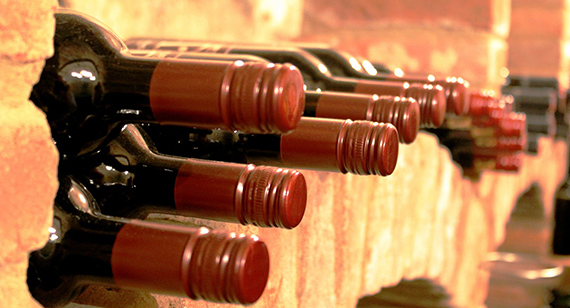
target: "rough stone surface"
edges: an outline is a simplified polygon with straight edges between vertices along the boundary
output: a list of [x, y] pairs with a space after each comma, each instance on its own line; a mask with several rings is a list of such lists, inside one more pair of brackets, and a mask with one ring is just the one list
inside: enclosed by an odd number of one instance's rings
[[448, 76], [459, 76], [469, 81], [472, 87], [497, 90], [504, 81], [501, 70], [507, 63], [507, 45], [506, 40], [494, 35], [484, 32], [442, 29], [438, 27], [429, 27], [409, 25], [393, 27], [380, 27], [372, 29], [338, 29], [329, 33], [313, 34], [308, 32], [299, 40], [323, 42], [375, 62], [383, 63], [391, 69], [400, 68], [405, 72], [431, 74], [444, 78]]
[[507, 41], [509, 46], [508, 59], [508, 67], [513, 75], [549, 77], [558, 77], [563, 92], [568, 88], [570, 81], [570, 8], [568, 0], [556, 0], [541, 2], [522, 0], [512, 0], [512, 15], [511, 34]]
[[450, 29], [470, 30], [488, 32], [504, 38], [509, 34], [511, 0], [493, 0], [456, 2], [447, 0], [425, 1], [403, 0], [340, 0], [336, 1], [318, 0], [306, 0], [304, 8], [305, 20], [303, 27], [303, 33], [309, 33], [342, 28], [354, 29], [359, 28], [369, 28], [381, 25], [407, 25], [411, 24], [435, 26]]
[[0, 220], [2, 235], [0, 241], [0, 307], [39, 307], [30, 295], [26, 283], [27, 258], [29, 251], [39, 248], [46, 242], [48, 234], [47, 229], [51, 225], [53, 200], [57, 187], [57, 168], [58, 156], [44, 114], [35, 107], [28, 99], [32, 87], [36, 82], [42, 69], [45, 58], [51, 55], [53, 48], [52, 40], [54, 25], [53, 13], [58, 2], [49, 0], [17, 1], [0, 1], [0, 66], [2, 70], [0, 77], [0, 140], [0, 190], [2, 214]]
[[67, 0], [68, 7], [87, 13], [101, 20], [114, 30], [124, 39], [136, 36], [182, 38], [218, 40], [236, 40], [254, 42], [260, 42], [277, 39], [281, 40], [290, 39], [300, 35], [302, 15], [302, 0], [284, 1], [245, 0], [233, 1], [229, 0], [219, 1], [200, 0], [186, 1], [167, 0], [169, 1], [149, 0], [138, 2], [127, 0], [81, 1]]

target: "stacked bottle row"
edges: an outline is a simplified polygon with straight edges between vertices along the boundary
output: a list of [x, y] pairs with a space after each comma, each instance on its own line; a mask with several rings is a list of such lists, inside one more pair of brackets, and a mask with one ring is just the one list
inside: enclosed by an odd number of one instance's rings
[[[48, 241], [44, 248], [29, 254], [28, 285], [33, 296], [46, 307], [64, 306], [75, 298], [89, 284], [112, 285], [217, 302], [250, 304], [258, 300], [265, 288], [269, 274], [269, 252], [265, 243], [256, 236], [141, 220], [150, 212], [174, 213], [265, 227], [293, 228], [301, 222], [306, 204], [306, 184], [302, 173], [292, 169], [220, 162], [168, 155], [156, 151], [153, 143], [141, 127], [141, 123], [207, 129], [238, 130], [253, 134], [280, 134], [293, 131], [299, 125], [304, 105], [303, 79], [298, 69], [289, 64], [271, 64], [263, 62], [212, 61], [198, 60], [177, 61], [138, 59], [124, 54], [126, 50], [118, 38], [111, 31], [87, 16], [63, 11], [56, 14], [56, 33], [54, 39], [54, 56], [47, 60], [39, 81], [34, 87], [31, 100], [45, 112], [60, 156], [59, 172], [60, 188], [54, 203], [54, 218]], [[398, 145], [395, 127], [383, 125], [383, 129], [393, 132]]]
[[513, 111], [511, 98], [507, 97], [498, 98], [490, 92], [481, 91], [477, 92], [471, 91], [469, 109], [466, 116], [448, 118], [443, 128], [433, 131], [438, 137], [441, 143], [449, 148], [453, 159], [462, 166], [465, 175], [477, 178], [482, 170], [518, 171], [521, 165], [521, 154], [526, 149], [527, 137], [527, 131], [526, 114]]
[[446, 146], [454, 146], [453, 156], [467, 169], [517, 170], [521, 162], [517, 155], [526, 145], [526, 117], [513, 111], [507, 102], [469, 90], [467, 81], [454, 77], [439, 79], [430, 76], [396, 74], [370, 62], [322, 45], [297, 43], [264, 45], [137, 38], [124, 42], [105, 26], [88, 16], [65, 10], [57, 12], [53, 57], [47, 60], [39, 82], [35, 86], [30, 99], [45, 112], [60, 155], [60, 190], [55, 201], [54, 227], [46, 247], [31, 254], [28, 283], [33, 296], [45, 306], [61, 306], [74, 299], [87, 284], [113, 285], [217, 302], [251, 304], [260, 298], [269, 276], [269, 250], [259, 237], [143, 220], [150, 213], [166, 213], [269, 228], [293, 229], [301, 223], [307, 204], [307, 186], [301, 169], [368, 175], [390, 176], [396, 168], [400, 144], [412, 144], [420, 129], [435, 132]]

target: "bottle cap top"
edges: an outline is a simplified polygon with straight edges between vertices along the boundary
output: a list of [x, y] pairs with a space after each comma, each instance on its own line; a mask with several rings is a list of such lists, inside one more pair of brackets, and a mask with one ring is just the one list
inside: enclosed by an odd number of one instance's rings
[[235, 254], [237, 255], [233, 263], [234, 271], [233, 281], [235, 297], [240, 304], [250, 304], [254, 303], [259, 299], [263, 292], [267, 283], [269, 274], [269, 254], [265, 243], [259, 240], [254, 236], [246, 237], [245, 244], [240, 245], [240, 250]]
[[519, 155], [509, 154], [505, 154], [503, 155], [498, 155], [496, 159], [496, 164], [495, 168], [498, 170], [511, 171], [517, 171], [519, 170], [522, 163], [522, 161]]
[[498, 108], [502, 109], [505, 108], [500, 106], [503, 104], [498, 104], [494, 96], [490, 94], [483, 91], [478, 91], [470, 93], [470, 99], [468, 111], [468, 114], [472, 116], [472, 117], [489, 116], [493, 110]]
[[396, 128], [399, 134], [400, 142], [408, 144], [414, 141], [418, 133], [420, 122], [420, 111], [419, 106], [416, 100], [410, 97], [388, 96], [381, 96], [372, 101], [369, 108], [370, 112], [369, 120], [373, 121], [393, 124]]
[[511, 136], [515, 137], [520, 136], [526, 131], [526, 116], [524, 113], [516, 112], [508, 112], [503, 115], [498, 122], [499, 130], [500, 135], [507, 136]]
[[257, 236], [231, 233], [215, 230], [211, 232], [205, 232], [199, 235], [192, 247], [190, 264], [187, 272], [188, 278], [187, 293], [192, 298], [214, 302], [231, 303], [246, 305], [254, 303], [260, 298], [267, 284], [270, 266], [268, 250], [264, 242], [260, 240]]
[[439, 85], [427, 84], [411, 84], [406, 88], [404, 96], [413, 98], [418, 102], [419, 106], [421, 119], [420, 122], [420, 127], [438, 127], [442, 125], [445, 118], [445, 114], [447, 107], [446, 99], [443, 88]]
[[228, 99], [224, 101], [227, 106], [222, 106], [225, 111], [223, 115], [224, 121], [228, 127], [253, 133], [287, 133], [296, 128], [304, 110], [305, 99], [303, 78], [299, 70], [291, 64], [279, 64], [260, 62], [251, 62], [235, 61], [234, 72], [228, 81], [228, 93], [224, 93]]
[[300, 223], [304, 215], [307, 201], [307, 186], [303, 174], [298, 171], [293, 171], [289, 170], [283, 177], [282, 184], [280, 185], [281, 189], [279, 194], [280, 214], [278, 217], [280, 220], [279, 224], [285, 228], [294, 228]]
[[363, 175], [379, 175], [386, 176], [392, 174], [396, 166], [399, 148], [399, 138], [397, 130], [392, 124], [367, 121], [354, 121], [347, 120], [341, 129], [338, 140], [337, 155], [338, 162], [341, 172], [348, 172]]
[[495, 148], [499, 150], [512, 151], [521, 151], [525, 149], [526, 147], [526, 139], [523, 134], [523, 136], [517, 137], [509, 137], [501, 136], [497, 138], [497, 143], [495, 147]]
[[447, 97], [447, 108], [448, 112], [452, 112], [458, 115], [465, 115], [468, 111], [469, 103], [467, 99], [467, 91], [468, 87], [466, 83], [463, 79], [454, 77], [452, 78], [447, 78], [445, 82], [440, 83], [445, 90]]
[[306, 182], [304, 176], [297, 170], [282, 168], [263, 166], [254, 167], [250, 164], [247, 170], [242, 175], [240, 179], [242, 190], [237, 192], [236, 205], [236, 212], [241, 223], [248, 223], [264, 227], [278, 227], [290, 229], [295, 227], [301, 222], [306, 208], [307, 192]]

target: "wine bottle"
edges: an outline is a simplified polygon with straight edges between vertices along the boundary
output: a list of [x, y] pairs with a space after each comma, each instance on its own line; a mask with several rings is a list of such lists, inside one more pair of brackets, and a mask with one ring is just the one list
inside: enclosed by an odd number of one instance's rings
[[[413, 98], [386, 95], [382, 96], [375, 95], [329, 91], [307, 91], [305, 93], [305, 107], [303, 116], [312, 117], [359, 120], [366, 120], [385, 123], [390, 123], [396, 126], [402, 143], [410, 143], [414, 141], [417, 135], [419, 128], [420, 115], [419, 106]], [[249, 55], [218, 54], [161, 50], [132, 50], [131, 54], [140, 57], [175, 58], [184, 59], [225, 59], [251, 61], [266, 61], [265, 59]]]
[[75, 167], [73, 173], [88, 188], [99, 202], [101, 212], [107, 215], [137, 218], [143, 218], [150, 213], [169, 213], [235, 223], [248, 224], [264, 227], [294, 228], [301, 222], [305, 209], [307, 197], [307, 189], [305, 180], [302, 174], [296, 170], [275, 167], [259, 166], [178, 157], [158, 154], [152, 142], [146, 133], [136, 125], [128, 124], [123, 127], [119, 136], [110, 143], [106, 152], [95, 167]]
[[297, 128], [292, 133], [278, 135], [272, 134], [245, 134], [237, 132], [218, 130], [200, 130], [175, 126], [147, 125], [142, 126], [154, 142], [159, 152], [165, 154], [214, 160], [277, 166], [366, 175], [390, 175], [396, 167], [399, 146], [397, 129], [391, 124], [363, 121], [302, 117]]
[[[567, 172], [566, 177], [557, 190], [555, 194], [555, 198], [553, 214], [554, 219], [553, 223], [552, 238], [552, 253], [556, 255], [570, 255], [570, 179], [570, 152], [569, 150], [567, 161]], [[570, 146], [568, 148], [570, 151]]]
[[60, 188], [55, 200], [53, 225], [50, 229], [49, 240], [43, 248], [32, 252], [29, 257], [28, 284], [32, 296], [45, 307], [62, 307], [78, 296], [87, 285], [105, 285], [215, 302], [245, 304], [251, 304], [258, 300], [265, 288], [269, 273], [269, 255], [265, 243], [253, 235], [240, 235], [233, 233], [171, 224], [119, 218], [101, 215], [97, 211], [97, 204], [86, 188], [69, 176], [60, 178]]
[[179, 52], [202, 52], [211, 53], [255, 55], [276, 63], [290, 63], [296, 66], [301, 71], [307, 90], [324, 91], [334, 91], [369, 94], [401, 96], [414, 98], [420, 106], [420, 127], [438, 127], [444, 122], [446, 107], [446, 99], [443, 88], [439, 85], [420, 83], [413, 83], [397, 81], [385, 81], [340, 77], [333, 76], [323, 62], [310, 53], [295, 47], [283, 47], [252, 45], [245, 45], [226, 43], [209, 43], [178, 40], [171, 40], [143, 38], [126, 39], [127, 46], [132, 49], [172, 50]]
[[54, 56], [47, 59], [39, 81], [33, 88], [31, 100], [46, 113], [54, 138], [63, 159], [92, 152], [107, 140], [109, 135], [127, 122], [152, 122], [208, 128], [234, 129], [256, 133], [282, 133], [294, 130], [301, 116], [304, 104], [303, 81], [299, 70], [289, 64], [276, 64], [260, 62], [136, 58], [130, 55], [124, 44], [110, 29], [88, 16], [67, 10], [62, 10], [55, 13], [56, 25], [54, 41]]

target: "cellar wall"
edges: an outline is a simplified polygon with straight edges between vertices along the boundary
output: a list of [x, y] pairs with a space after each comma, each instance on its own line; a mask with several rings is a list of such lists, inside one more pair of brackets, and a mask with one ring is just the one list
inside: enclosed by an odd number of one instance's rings
[[53, 16], [57, 2], [46, 0], [23, 1], [0, 1], [0, 66], [2, 70], [0, 77], [0, 144], [0, 254], [0, 307], [40, 307], [29, 295], [26, 283], [27, 258], [29, 250], [41, 248], [47, 239], [47, 230], [52, 218], [52, 203], [57, 187], [56, 177], [58, 157], [56, 149], [50, 138], [50, 132], [44, 114], [28, 100], [32, 87], [37, 81], [46, 57], [51, 55], [53, 47], [52, 39], [55, 23]]
[[[554, 190], [564, 176], [565, 143], [548, 138], [541, 139], [539, 156], [525, 155], [522, 170], [516, 174], [485, 172], [478, 181], [463, 178], [460, 169], [432, 135], [423, 132], [413, 144], [401, 147], [398, 165], [394, 174], [384, 179], [310, 171], [303, 172], [308, 181], [309, 197], [307, 213], [301, 225], [295, 230], [272, 230], [187, 219], [191, 223], [259, 234], [268, 244], [272, 259], [271, 277], [265, 293], [255, 307], [354, 307], [358, 298], [396, 284], [403, 278], [427, 278], [445, 287], [459, 307], [480, 307], [485, 299], [488, 273], [478, 268], [488, 252], [494, 250], [504, 238], [504, 227], [518, 195], [532, 184], [541, 185], [545, 207], [551, 209]], [[518, 74], [556, 75], [566, 85], [568, 73], [568, 49], [567, 1], [490, 0], [486, 1], [340, 0], [334, 1], [312, 0], [271, 1], [257, 0], [192, 1], [124, 0], [85, 1], [69, 0], [61, 3], [99, 18], [124, 38], [143, 36], [261, 42], [280, 40], [322, 42], [404, 71], [459, 76], [468, 80], [472, 87], [499, 90], [507, 69]], [[39, 76], [44, 58], [50, 56], [56, 1], [46, 0], [18, 1], [0, 1], [0, 61], [3, 72], [0, 76], [0, 155], [0, 203], [3, 214], [0, 219], [0, 307], [39, 307], [26, 292], [25, 277], [27, 252], [43, 245], [51, 218], [51, 204], [56, 188], [57, 153], [49, 138], [49, 129], [42, 113], [27, 100], [31, 89]], [[75, 306], [88, 305], [108, 307], [230, 307], [139, 292], [102, 288], [91, 288], [79, 298]]]

